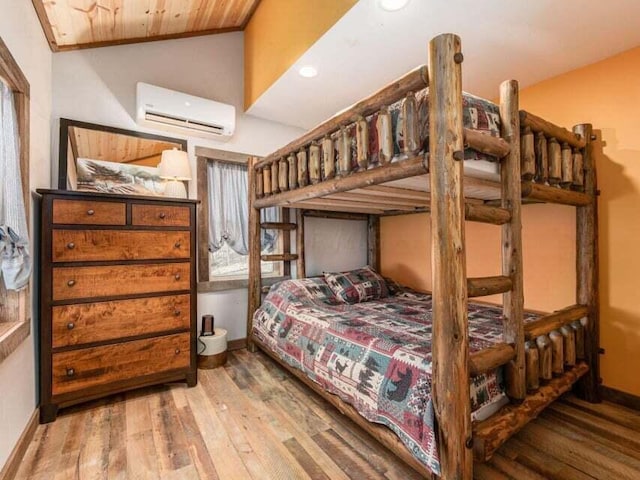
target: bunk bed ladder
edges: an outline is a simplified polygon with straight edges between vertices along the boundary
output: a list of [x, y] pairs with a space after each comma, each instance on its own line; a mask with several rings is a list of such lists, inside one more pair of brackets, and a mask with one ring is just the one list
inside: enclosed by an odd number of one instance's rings
[[[291, 277], [291, 262], [295, 262], [299, 265], [300, 253], [291, 253], [291, 239], [290, 232], [298, 229], [298, 224], [290, 222], [290, 208], [282, 208], [282, 222], [264, 222], [260, 223], [260, 230], [280, 230], [282, 237], [282, 253], [265, 254], [260, 256], [261, 261], [284, 262], [282, 277], [287, 278]], [[261, 287], [261, 293], [267, 294], [270, 287], [268, 285]]]
[[[260, 223], [260, 229], [263, 230], [269, 229], [282, 231], [283, 236], [282, 253], [266, 254], [260, 256], [262, 261], [267, 261], [277, 262], [281, 261], [286, 263], [285, 268], [289, 267], [289, 263], [298, 259], [298, 254], [292, 254], [290, 246], [290, 237], [289, 233], [297, 228], [296, 223], [289, 222], [289, 208], [282, 208], [282, 222], [270, 222]], [[289, 273], [285, 271], [285, 276], [289, 276]]]

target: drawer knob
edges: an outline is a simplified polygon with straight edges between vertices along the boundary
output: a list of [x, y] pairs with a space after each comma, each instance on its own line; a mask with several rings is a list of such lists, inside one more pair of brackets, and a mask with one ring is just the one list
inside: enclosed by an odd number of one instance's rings
[[159, 215], [158, 215], [160, 219], [164, 219], [166, 216], [165, 212], [160, 212]]
[[178, 317], [179, 316], [181, 315], [181, 310], [177, 309], [175, 309], [174, 312], [174, 316]]
[[73, 250], [75, 248], [75, 244], [74, 242], [70, 242], [67, 244], [67, 248], [71, 250]]
[[75, 375], [75, 369], [73, 368], [68, 368], [67, 367], [66, 372], [67, 377], [74, 377]]
[[93, 209], [89, 209], [88, 211], [87, 209], [87, 215], [92, 216], [96, 213], [95, 212]]
[[175, 280], [179, 280], [181, 279], [181, 275], [179, 274], [175, 274]]
[[177, 355], [181, 353], [179, 352], [181, 352], [179, 348], [177, 348], [175, 350], [175, 354]]
[[76, 281], [72, 279], [68, 281], [67, 284], [69, 287], [73, 287], [76, 283]]
[[69, 322], [67, 325], [67, 329], [69, 330], [73, 330], [75, 327], [75, 323], [73, 322]]
[[175, 243], [174, 247], [178, 249], [181, 248], [181, 242], [179, 241]]

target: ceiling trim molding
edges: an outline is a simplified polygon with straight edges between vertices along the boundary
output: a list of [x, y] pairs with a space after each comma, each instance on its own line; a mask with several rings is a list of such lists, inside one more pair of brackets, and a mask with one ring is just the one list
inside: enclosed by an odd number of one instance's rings
[[186, 32], [171, 34], [159, 35], [151, 37], [139, 37], [99, 42], [95, 42], [72, 45], [66, 45], [58, 46], [56, 43], [56, 48], [51, 47], [54, 52], [60, 52], [103, 47], [123, 45], [138, 43], [144, 43], [167, 40], [187, 38], [242, 31], [242, 27], [229, 27], [229, 28], [202, 30], [200, 31]]
[[57, 45], [53, 31], [48, 19], [44, 5], [41, 0], [32, 0], [33, 5], [47, 41], [53, 53], [59, 51], [58, 45]]

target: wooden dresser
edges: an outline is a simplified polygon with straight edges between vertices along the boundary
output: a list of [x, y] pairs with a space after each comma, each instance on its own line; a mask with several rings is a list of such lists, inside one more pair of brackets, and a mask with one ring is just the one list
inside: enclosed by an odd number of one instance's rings
[[37, 190], [41, 197], [40, 261], [40, 419], [42, 423], [54, 421], [59, 408], [122, 391], [151, 384], [185, 380], [190, 387], [196, 385], [196, 262], [195, 201], [46, 190]]

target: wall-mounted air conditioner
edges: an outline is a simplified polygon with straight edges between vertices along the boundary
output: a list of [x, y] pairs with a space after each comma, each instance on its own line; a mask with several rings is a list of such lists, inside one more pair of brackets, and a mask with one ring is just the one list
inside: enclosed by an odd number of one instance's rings
[[233, 135], [235, 128], [235, 106], [229, 105], [140, 82], [137, 85], [137, 123], [148, 127], [180, 132], [187, 135], [206, 137], [215, 137], [219, 140], [224, 140]]

